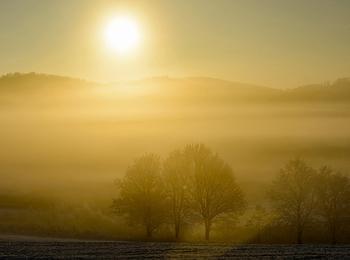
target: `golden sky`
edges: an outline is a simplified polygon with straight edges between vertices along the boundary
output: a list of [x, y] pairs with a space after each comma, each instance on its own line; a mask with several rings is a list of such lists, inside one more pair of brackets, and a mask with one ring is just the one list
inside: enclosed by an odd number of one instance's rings
[[[342, 77], [350, 76], [350, 0], [216, 0], [135, 0], [131, 1], [77, 0], [0, 0], [0, 74], [17, 71], [24, 72], [31, 71], [64, 75], [102, 81], [114, 81], [166, 75], [174, 77], [199, 76], [213, 77], [237, 81], [282, 88], [326, 81]], [[128, 55], [122, 56], [108, 50], [103, 33], [110, 20], [119, 15], [127, 15], [137, 22], [142, 38], [137, 49]]]

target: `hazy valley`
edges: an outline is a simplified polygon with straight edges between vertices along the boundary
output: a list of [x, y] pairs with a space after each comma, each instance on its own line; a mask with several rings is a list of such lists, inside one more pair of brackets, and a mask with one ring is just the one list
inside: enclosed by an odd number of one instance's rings
[[90, 204], [94, 202], [107, 206], [115, 192], [114, 179], [123, 175], [129, 163], [137, 156], [150, 152], [157, 153], [164, 157], [170, 151], [189, 143], [204, 143], [220, 154], [232, 166], [238, 181], [246, 193], [248, 200], [257, 204], [264, 200], [265, 187], [277, 173], [287, 160], [299, 157], [303, 158], [317, 168], [324, 164], [328, 164], [345, 173], [350, 171], [348, 162], [350, 154], [350, 79], [343, 79], [327, 85], [322, 84], [291, 89], [281, 90], [207, 78], [192, 78], [174, 79], [165, 77], [120, 83], [97, 83], [62, 77], [38, 74], [13, 74], [0, 77], [0, 176], [0, 206], [4, 208], [26, 207], [26, 200], [59, 200]]

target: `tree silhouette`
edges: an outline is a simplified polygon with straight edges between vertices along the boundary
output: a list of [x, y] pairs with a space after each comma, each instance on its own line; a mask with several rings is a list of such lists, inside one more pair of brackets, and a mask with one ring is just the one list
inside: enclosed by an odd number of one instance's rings
[[160, 159], [157, 155], [149, 154], [136, 159], [132, 165], [128, 169], [124, 178], [118, 181], [117, 183], [119, 190], [119, 198], [114, 201], [113, 205], [117, 213], [121, 215], [125, 215], [131, 222], [143, 225], [145, 229], [146, 236], [150, 238], [154, 230], [165, 221], [165, 216], [167, 203], [165, 199], [165, 194], [162, 180], [160, 175], [161, 167]]
[[194, 213], [198, 215], [204, 223], [205, 229], [205, 239], [209, 241], [211, 226], [218, 217], [238, 213], [243, 209], [245, 204], [242, 191], [236, 183], [231, 168], [217, 155], [212, 153], [210, 149], [201, 144], [189, 145], [185, 147], [184, 154], [188, 159], [190, 163], [190, 192], [192, 203]]
[[288, 162], [281, 171], [280, 174], [274, 182], [269, 193], [272, 204], [277, 214], [282, 222], [295, 228], [296, 234], [296, 240], [298, 244], [302, 243], [302, 239], [305, 227], [311, 222], [316, 202], [314, 185], [315, 177], [315, 171], [310, 167], [301, 159], [296, 159]]
[[163, 172], [163, 176], [166, 189], [169, 200], [170, 207], [170, 214], [174, 228], [175, 238], [179, 239], [180, 234], [182, 227], [185, 223], [188, 218], [190, 209], [189, 206], [189, 183], [188, 179], [189, 175], [189, 164], [187, 159], [182, 151], [176, 150], [171, 153], [168, 158], [164, 161]]
[[330, 239], [333, 244], [337, 243], [339, 234], [344, 225], [349, 218], [350, 220], [350, 180], [348, 176], [343, 175], [339, 173], [335, 173], [330, 167], [324, 166], [318, 172], [316, 190], [317, 198], [318, 214], [321, 218], [326, 226], [330, 235]]

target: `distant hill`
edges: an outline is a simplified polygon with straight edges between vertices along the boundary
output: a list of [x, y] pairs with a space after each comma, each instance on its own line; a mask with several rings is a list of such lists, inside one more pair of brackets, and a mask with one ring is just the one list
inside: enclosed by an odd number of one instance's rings
[[10, 73], [0, 77], [0, 91], [5, 92], [11, 92], [15, 91], [30, 92], [42, 91], [44, 89], [48, 88], [52, 90], [58, 87], [58, 88], [71, 87], [71, 88], [86, 85], [96, 84], [91, 82], [80, 79], [73, 78], [61, 76], [44, 74], [32, 73]]
[[138, 99], [142, 96], [142, 99], [157, 102], [174, 102], [194, 104], [215, 104], [277, 102], [334, 102], [332, 101], [343, 102], [350, 101], [350, 78], [339, 79], [330, 84], [318, 84], [299, 87], [294, 89], [282, 90], [259, 86], [210, 78], [200, 77], [180, 78], [158, 77], [126, 82], [108, 83], [104, 84], [66, 77], [61, 76], [31, 73], [24, 74], [18, 73], [13, 73], [0, 77], [0, 90], [2, 99], [7, 98], [8, 101], [12, 97], [18, 98], [25, 97], [43, 97], [48, 100], [53, 99], [63, 101], [66, 97], [72, 101], [75, 97], [79, 99], [104, 99], [113, 100]]
[[284, 97], [291, 100], [306, 101], [346, 101], [350, 101], [350, 78], [343, 78], [337, 80], [332, 83], [322, 84], [318, 84], [302, 86], [294, 89], [285, 91]]
[[0, 77], [0, 105], [5, 105], [9, 104], [16, 105], [25, 105], [33, 103], [50, 103], [48, 104], [57, 103], [75, 102], [88, 94], [90, 89], [97, 86], [98, 84], [93, 82], [89, 82], [84, 80], [62, 76], [32, 73], [11, 73]]

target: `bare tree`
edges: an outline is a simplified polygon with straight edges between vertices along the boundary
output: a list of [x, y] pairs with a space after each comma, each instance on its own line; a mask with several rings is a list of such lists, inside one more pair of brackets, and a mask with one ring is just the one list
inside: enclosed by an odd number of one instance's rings
[[203, 145], [200, 144], [196, 145], [189, 145], [185, 147], [184, 152], [185, 156], [189, 159], [191, 168], [189, 177], [191, 182], [190, 187], [191, 187], [190, 192], [193, 205], [193, 210], [203, 221], [205, 228], [205, 239], [209, 241], [211, 227], [213, 223], [218, 217], [238, 213], [243, 209], [245, 204], [242, 191], [236, 183], [230, 166], [227, 164], [209, 149]]
[[274, 182], [269, 193], [272, 204], [277, 214], [282, 222], [295, 228], [296, 234], [296, 240], [298, 244], [302, 243], [302, 239], [305, 228], [310, 222], [312, 219], [315, 206], [315, 171], [310, 167], [301, 159], [296, 159], [288, 162], [281, 171], [280, 174]]
[[322, 220], [325, 224], [329, 232], [331, 241], [333, 244], [337, 243], [340, 231], [344, 226], [346, 222], [350, 217], [350, 180], [348, 176], [343, 175], [339, 173], [335, 173], [330, 167], [324, 166], [318, 172], [317, 185], [316, 185], [318, 213]]
[[170, 154], [168, 158], [164, 162], [163, 171], [164, 181], [170, 205], [170, 214], [174, 228], [175, 238], [178, 240], [183, 226], [188, 219], [189, 213], [189, 198], [188, 194], [189, 190], [188, 176], [189, 172], [189, 164], [185, 157], [183, 151], [177, 150]]
[[150, 238], [154, 230], [165, 221], [166, 206], [167, 202], [164, 200], [165, 194], [160, 174], [161, 168], [160, 158], [153, 154], [148, 154], [136, 159], [132, 165], [128, 169], [124, 178], [118, 181], [117, 183], [119, 190], [119, 198], [114, 201], [113, 205], [119, 215], [125, 215], [131, 222], [143, 225], [145, 229], [146, 236]]

